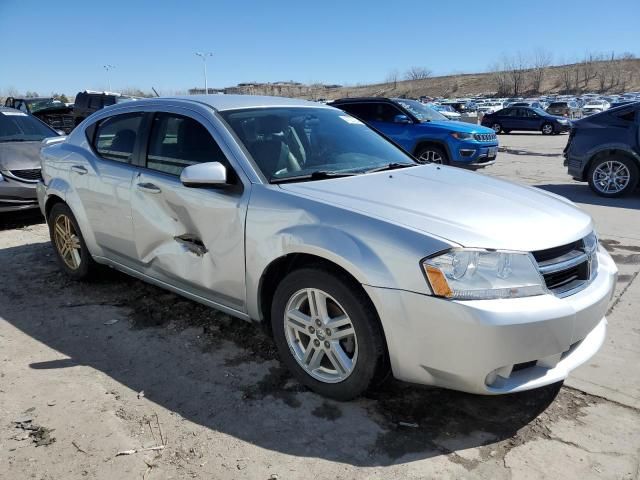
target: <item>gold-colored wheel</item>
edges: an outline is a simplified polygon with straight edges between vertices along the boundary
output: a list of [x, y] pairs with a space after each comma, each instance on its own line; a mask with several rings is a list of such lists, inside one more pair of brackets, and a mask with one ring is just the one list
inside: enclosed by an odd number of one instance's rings
[[80, 267], [81, 261], [81, 245], [80, 240], [70, 219], [67, 215], [61, 214], [56, 217], [54, 224], [54, 238], [56, 247], [65, 264], [72, 270], [76, 270]]

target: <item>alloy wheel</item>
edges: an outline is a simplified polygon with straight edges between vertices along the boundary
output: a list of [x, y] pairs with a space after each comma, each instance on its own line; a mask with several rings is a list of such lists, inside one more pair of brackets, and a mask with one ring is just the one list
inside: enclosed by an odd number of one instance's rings
[[314, 379], [327, 383], [337, 383], [346, 379], [354, 370], [358, 357], [358, 345], [354, 327], [349, 316], [341, 305], [332, 297], [321, 289], [307, 288], [298, 291], [292, 295], [287, 303], [284, 317], [285, 337], [290, 350], [298, 364]]
[[542, 133], [547, 134], [547, 135], [553, 133], [553, 126], [549, 124], [545, 124], [542, 128]]
[[428, 163], [443, 164], [444, 160], [439, 152], [430, 150], [426, 150], [418, 157], [419, 163]]
[[76, 232], [72, 222], [68, 216], [62, 214], [56, 217], [54, 224], [54, 239], [56, 247], [64, 263], [72, 270], [76, 270], [80, 267], [81, 261], [81, 245], [79, 237]]
[[623, 191], [629, 184], [631, 177], [628, 167], [622, 162], [612, 160], [601, 163], [593, 172], [593, 184], [598, 191], [607, 194], [614, 194]]
[[502, 128], [500, 124], [496, 123], [494, 124], [493, 124], [491, 128], [493, 129], [496, 134], [500, 133], [501, 129]]

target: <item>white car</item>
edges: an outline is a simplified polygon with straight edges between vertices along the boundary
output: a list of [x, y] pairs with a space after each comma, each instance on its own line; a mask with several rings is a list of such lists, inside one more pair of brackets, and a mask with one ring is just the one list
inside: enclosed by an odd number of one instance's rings
[[479, 106], [478, 111], [484, 114], [490, 113], [494, 113], [504, 108], [505, 105], [504, 102], [489, 102]]
[[450, 120], [460, 120], [462, 115], [450, 106], [448, 105], [431, 104], [430, 106], [439, 112]]
[[587, 116], [593, 114], [602, 112], [610, 108], [610, 103], [606, 101], [602, 100], [589, 100], [584, 106], [583, 104], [582, 110], [583, 116]]

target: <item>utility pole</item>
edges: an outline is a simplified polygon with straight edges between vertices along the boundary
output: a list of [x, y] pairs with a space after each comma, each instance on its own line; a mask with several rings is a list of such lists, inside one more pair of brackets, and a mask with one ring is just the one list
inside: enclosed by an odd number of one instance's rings
[[203, 62], [204, 77], [205, 95], [208, 95], [207, 71], [206, 64], [206, 58], [209, 57], [213, 56], [213, 52], [195, 52], [196, 55], [202, 58]]
[[111, 85], [109, 71], [114, 68], [115, 68], [115, 66], [110, 64], [107, 64], [102, 67], [106, 70], [107, 74], [108, 86], [108, 90], [111, 91]]

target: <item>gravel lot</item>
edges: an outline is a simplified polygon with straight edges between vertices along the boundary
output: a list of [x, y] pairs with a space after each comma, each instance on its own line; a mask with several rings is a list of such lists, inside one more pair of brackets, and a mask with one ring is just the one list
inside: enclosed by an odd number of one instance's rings
[[[482, 173], [534, 185], [572, 199], [594, 216], [601, 238], [620, 267], [619, 285], [609, 313], [610, 331], [604, 348], [589, 364], [581, 367], [565, 385], [501, 397], [483, 397], [391, 382], [362, 399], [347, 404], [328, 401], [303, 389], [280, 367], [270, 338], [260, 329], [115, 272], [107, 272], [98, 280], [87, 285], [70, 281], [57, 268], [45, 225], [38, 216], [0, 217], [0, 265], [3, 271], [0, 292], [0, 479], [132, 479], [227, 478], [268, 479], [351, 478], [640, 479], [640, 327], [637, 316], [640, 294], [640, 193], [625, 199], [605, 200], [593, 195], [586, 185], [574, 182], [566, 175], [560, 155], [567, 136], [544, 137], [538, 134], [501, 135], [503, 150], [496, 164]], [[147, 449], [119, 456], [118, 451]]]

